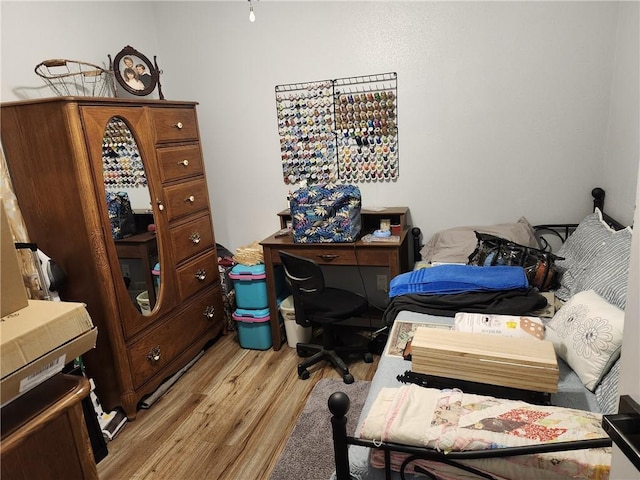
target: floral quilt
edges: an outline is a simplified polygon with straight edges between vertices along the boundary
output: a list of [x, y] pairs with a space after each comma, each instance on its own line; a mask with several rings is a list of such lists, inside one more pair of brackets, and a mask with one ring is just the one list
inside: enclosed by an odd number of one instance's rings
[[[396, 388], [382, 388], [362, 425], [359, 436], [368, 439], [425, 447], [446, 453], [454, 451], [497, 449], [507, 447], [600, 438], [608, 438], [601, 426], [602, 415], [590, 412], [560, 407], [532, 405], [525, 402], [464, 393], [458, 390], [440, 390], [409, 385]], [[546, 453], [489, 459], [467, 460], [463, 462], [500, 479], [542, 479], [546, 480], [575, 479], [605, 480], [609, 478], [611, 448], [593, 448], [581, 450]], [[478, 478], [454, 467], [427, 461], [413, 463], [429, 471], [438, 473], [438, 478], [449, 479]], [[384, 468], [384, 451], [372, 449], [370, 461], [373, 467]], [[392, 468], [397, 471], [407, 455], [394, 452], [392, 459]]]

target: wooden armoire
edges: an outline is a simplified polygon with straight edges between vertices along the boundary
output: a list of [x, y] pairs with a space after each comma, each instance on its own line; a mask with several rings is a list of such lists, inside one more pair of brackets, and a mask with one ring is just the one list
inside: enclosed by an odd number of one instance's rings
[[[98, 397], [107, 412], [121, 405], [129, 419], [135, 418], [138, 403], [164, 381], [191, 361], [207, 343], [223, 332], [223, 306], [213, 226], [194, 102], [80, 97], [58, 97], [1, 104], [1, 140], [14, 190], [32, 242], [58, 264], [68, 276], [67, 282], [60, 290], [61, 300], [84, 302], [98, 330], [97, 347], [83, 356], [88, 375], [95, 380]], [[152, 290], [150, 312], [141, 311], [124, 278], [118, 236], [114, 236], [104, 187], [113, 184], [113, 160], [126, 151], [120, 163], [131, 170], [131, 162], [137, 161], [142, 170], [134, 172], [148, 189], [149, 198], [147, 215], [155, 226], [155, 235], [145, 231], [123, 240], [131, 241], [141, 234], [149, 251], [156, 254], [160, 268], [159, 284]]]

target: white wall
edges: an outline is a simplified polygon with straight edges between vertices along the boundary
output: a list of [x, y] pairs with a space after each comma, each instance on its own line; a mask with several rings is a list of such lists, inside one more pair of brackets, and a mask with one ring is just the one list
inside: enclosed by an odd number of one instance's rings
[[[629, 273], [628, 296], [626, 301], [625, 314], [624, 337], [622, 347], [622, 359], [618, 389], [619, 396], [628, 395], [636, 402], [640, 404], [640, 339], [640, 237], [638, 233], [638, 227], [640, 223], [640, 209], [636, 209], [635, 218], [635, 226], [632, 241], [631, 260]], [[630, 480], [640, 480], [640, 471], [635, 467], [618, 446], [614, 444], [610, 476], [611, 479]], [[637, 183], [636, 204], [640, 204], [640, 176], [638, 176]]]
[[[256, 23], [248, 22], [248, 2], [239, 0], [224, 2], [2, 2], [1, 100], [42, 96], [42, 82], [32, 70], [43, 59], [61, 57], [101, 63], [128, 44], [150, 57], [157, 54], [166, 98], [200, 101], [198, 110], [218, 242], [232, 249], [265, 237], [277, 228], [276, 211], [286, 207], [287, 186], [282, 181], [275, 104], [274, 85], [394, 71], [398, 73], [398, 105], [400, 176], [397, 182], [360, 184], [365, 205], [408, 205], [415, 223], [427, 237], [436, 230], [458, 224], [512, 221], [525, 214], [531, 222], [577, 221], [589, 211], [590, 189], [599, 184], [609, 188], [608, 199], [616, 201], [614, 190], [622, 186], [617, 214], [625, 221], [631, 221], [635, 186], [626, 186], [628, 174], [637, 171], [637, 135], [635, 156], [627, 155], [629, 132], [616, 136], [623, 124], [609, 121], [617, 107], [611, 102], [613, 72], [622, 76], [633, 69], [622, 62], [615, 64], [616, 55], [637, 60], [639, 47], [626, 44], [627, 54], [618, 49], [618, 2], [350, 2], [255, 1]], [[614, 92], [626, 116], [638, 118], [638, 84], [628, 83]]]
[[[638, 110], [628, 105], [638, 104], [638, 85], [640, 81], [640, 60], [638, 55], [640, 15], [640, 5], [636, 2], [620, 5], [618, 39], [612, 91], [610, 133], [607, 145], [607, 170], [618, 171], [618, 165], [627, 164], [626, 158], [638, 158], [639, 141]], [[640, 175], [635, 175], [636, 189], [635, 197], [618, 200], [617, 195], [630, 195], [629, 188], [611, 190], [612, 209], [635, 199], [636, 209], [634, 219], [634, 228], [625, 313], [624, 337], [622, 349], [623, 353], [619, 385], [619, 395], [630, 395], [639, 404], [640, 402], [640, 311], [640, 207]], [[615, 479], [640, 479], [640, 473], [621, 451], [618, 447], [614, 445], [610, 478]], [[629, 171], [628, 177], [620, 180], [626, 185], [634, 182], [633, 174]], [[605, 185], [616, 180], [608, 176], [605, 181]]]
[[639, 87], [640, 83], [640, 2], [620, 2], [619, 9], [615, 59], [611, 91], [610, 116], [605, 154], [604, 174], [602, 185], [607, 191], [605, 207], [614, 218], [621, 218], [630, 224], [629, 216], [636, 201], [636, 190], [637, 166], [640, 155], [640, 115], [639, 111], [640, 99]]
[[61, 58], [88, 62], [107, 68], [109, 64], [108, 54], [112, 58], [128, 44], [142, 52], [157, 52], [155, 15], [152, 2], [138, 2], [56, 1], [4, 1], [0, 3], [0, 20], [1, 24], [0, 45], [0, 100], [5, 101], [52, 96], [52, 92], [34, 72], [35, 67], [44, 60]]
[[[257, 21], [252, 25], [247, 19], [248, 5], [239, 2], [158, 3], [159, 45], [168, 59], [165, 76], [169, 98], [188, 91], [199, 92], [200, 113], [218, 240], [236, 246], [264, 237], [275, 228], [275, 211], [286, 206], [285, 198], [288, 187], [282, 183], [275, 106], [274, 85], [394, 71], [398, 73], [400, 177], [396, 183], [360, 184], [365, 205], [409, 205], [415, 224], [422, 228], [426, 236], [440, 228], [466, 223], [513, 221], [524, 214], [533, 222], [578, 220], [589, 211], [590, 189], [603, 181], [612, 74], [616, 50], [617, 4], [608, 2], [428, 2], [263, 2], [255, 3]], [[194, 52], [185, 51], [184, 45], [198, 45]], [[631, 221], [632, 209], [627, 207], [626, 220]], [[184, 74], [196, 70], [196, 77]], [[637, 169], [637, 156], [631, 168]]]

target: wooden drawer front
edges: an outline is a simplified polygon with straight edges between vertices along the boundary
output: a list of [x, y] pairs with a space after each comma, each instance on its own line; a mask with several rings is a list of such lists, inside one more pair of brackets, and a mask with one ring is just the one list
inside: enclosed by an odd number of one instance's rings
[[292, 248], [288, 247], [284, 249], [272, 249], [272, 261], [275, 263], [281, 263], [278, 251], [283, 250], [290, 252], [290, 253], [312, 259], [321, 265], [357, 265], [356, 260], [356, 255], [353, 246], [352, 245], [342, 248], [338, 247], [324, 248], [310, 248], [306, 247], [301, 249]]
[[164, 204], [167, 214], [168, 221], [203, 210], [208, 209], [209, 205], [207, 187], [204, 179], [200, 179], [163, 188], [164, 196]]
[[161, 180], [164, 183], [203, 174], [203, 163], [201, 150], [199, 144], [194, 144], [190, 145], [183, 145], [179, 146], [158, 148], [157, 153], [159, 159]]
[[184, 301], [197, 292], [219, 281], [219, 275], [217, 261], [217, 252], [214, 250], [200, 256], [181, 267], [177, 271], [178, 283], [180, 300]]
[[156, 132], [156, 139], [157, 143], [188, 141], [198, 139], [198, 129], [195, 110], [186, 108], [162, 108], [160, 107], [151, 109]]
[[173, 228], [170, 231], [170, 239], [176, 263], [180, 263], [188, 258], [196, 255], [214, 246], [214, 235], [210, 216], [206, 215], [197, 219]]
[[219, 286], [215, 286], [203, 295], [198, 297], [185, 309], [175, 315], [170, 316], [129, 348], [129, 359], [134, 379], [135, 388], [139, 387], [168, 364], [218, 322], [222, 321], [223, 309]]

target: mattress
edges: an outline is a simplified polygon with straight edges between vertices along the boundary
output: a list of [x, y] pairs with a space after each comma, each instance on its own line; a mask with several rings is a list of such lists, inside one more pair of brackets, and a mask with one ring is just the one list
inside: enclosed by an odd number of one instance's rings
[[[385, 350], [381, 356], [377, 370], [371, 382], [370, 390], [364, 405], [357, 425], [356, 432], [360, 431], [363, 423], [380, 391], [384, 388], [397, 388], [403, 385], [396, 377], [411, 369], [411, 362], [403, 359], [400, 353], [402, 342], [391, 339], [386, 345]], [[599, 413], [601, 411], [594, 394], [586, 390], [578, 377], [563, 361], [558, 359], [559, 377], [558, 393], [551, 395], [551, 403], [555, 405]], [[384, 470], [370, 468], [369, 461], [369, 448], [351, 445], [349, 449], [349, 456], [352, 478], [356, 480], [384, 480]], [[408, 311], [400, 311], [396, 317], [395, 324], [400, 322], [427, 325], [434, 328], [449, 328], [453, 326], [453, 317], [438, 316]], [[425, 476], [414, 476], [408, 475], [407, 479], [424, 480]], [[336, 480], [334, 474], [331, 480]]]

